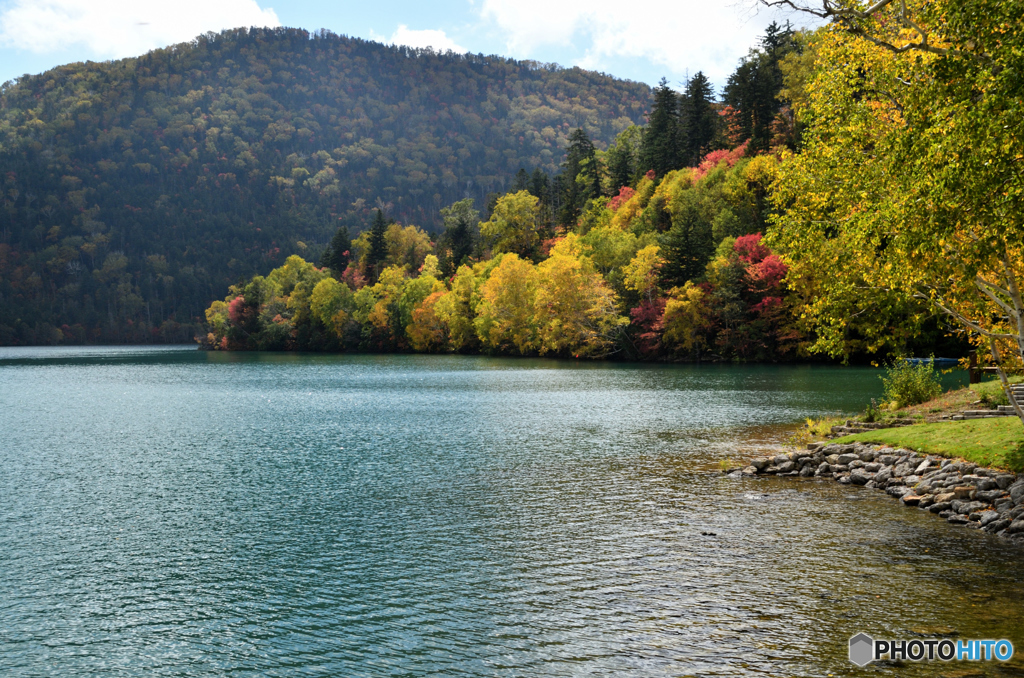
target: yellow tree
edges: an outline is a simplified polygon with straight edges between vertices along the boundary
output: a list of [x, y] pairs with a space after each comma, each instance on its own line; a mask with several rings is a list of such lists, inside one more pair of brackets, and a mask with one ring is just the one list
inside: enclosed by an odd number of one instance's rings
[[436, 306], [438, 301], [451, 292], [441, 291], [435, 291], [429, 295], [413, 309], [411, 322], [406, 329], [410, 344], [415, 351], [431, 353], [442, 350], [446, 344], [446, 325], [438, 316]]
[[616, 296], [596, 270], [592, 261], [583, 252], [582, 246], [576, 234], [569, 234], [552, 249], [550, 257], [536, 266], [539, 275], [535, 306], [535, 321], [537, 325], [540, 353], [556, 353], [592, 357], [604, 357], [616, 351], [616, 342], [628, 320], [618, 313]]
[[481, 299], [474, 324], [482, 344], [502, 353], [513, 347], [521, 356], [537, 349], [537, 331], [534, 306], [537, 292], [538, 275], [533, 263], [519, 258], [514, 252], [504, 255], [480, 290]]
[[483, 281], [472, 266], [462, 265], [457, 270], [451, 284], [451, 290], [435, 302], [435, 314], [447, 328], [449, 345], [452, 350], [458, 352], [475, 348], [479, 344], [474, 325], [476, 309], [479, 302], [479, 288]]
[[[800, 114], [807, 126], [802, 153], [784, 160], [772, 195], [776, 205], [784, 211], [770, 232], [770, 243], [784, 250], [797, 275], [817, 275], [820, 296], [810, 310], [827, 345], [852, 313], [871, 313], [872, 301], [897, 295], [925, 300], [990, 351], [1006, 387], [1005, 369], [1019, 368], [1024, 357], [1024, 304], [1020, 290], [1024, 258], [1024, 81], [1018, 74], [1024, 66], [1024, 4], [991, 0], [882, 0], [872, 3], [824, 1], [816, 5], [794, 2], [779, 3], [818, 13], [833, 22], [815, 38], [816, 63]], [[1008, 398], [1023, 421], [1024, 412], [1007, 387]]]
[[491, 242], [494, 253], [511, 252], [528, 258], [533, 252], [539, 240], [538, 231], [539, 226], [540, 206], [539, 199], [525, 190], [499, 197], [490, 219], [479, 224], [480, 230], [484, 238]]
[[329, 277], [322, 280], [315, 285], [310, 296], [310, 311], [320, 322], [337, 336], [341, 336], [344, 325], [349, 318], [353, 302], [353, 295], [348, 286]]
[[707, 299], [702, 289], [689, 281], [681, 288], [672, 288], [667, 299], [663, 319], [664, 332], [662, 340], [666, 346], [673, 346], [687, 353], [700, 353], [706, 344], [706, 334], [710, 312], [707, 306]]
[[659, 255], [660, 248], [655, 245], [650, 245], [639, 250], [634, 257], [623, 269], [623, 283], [626, 288], [635, 292], [648, 301], [652, 301], [658, 289], [659, 272], [665, 260]]

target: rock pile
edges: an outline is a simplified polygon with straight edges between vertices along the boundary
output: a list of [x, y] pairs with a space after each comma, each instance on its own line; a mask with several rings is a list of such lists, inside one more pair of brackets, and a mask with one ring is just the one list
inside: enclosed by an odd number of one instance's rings
[[812, 444], [809, 449], [754, 459], [743, 469], [730, 471], [735, 475], [765, 475], [831, 478], [842, 484], [853, 484], [881, 490], [908, 506], [930, 511], [954, 524], [979, 529], [1024, 543], [1024, 478], [999, 470], [980, 467], [972, 463], [934, 456], [924, 456], [907, 449], [859, 443], [849, 444]]

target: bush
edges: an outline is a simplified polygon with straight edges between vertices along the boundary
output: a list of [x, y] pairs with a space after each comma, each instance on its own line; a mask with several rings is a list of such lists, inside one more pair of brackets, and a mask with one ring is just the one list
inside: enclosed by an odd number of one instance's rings
[[866, 408], [862, 418], [862, 421], [869, 423], [878, 421], [882, 416], [875, 399], [871, 399], [870, 405]]
[[904, 359], [898, 359], [889, 367], [887, 375], [882, 377], [886, 399], [894, 403], [897, 409], [922, 403], [937, 397], [942, 393], [942, 389], [938, 374], [930, 360], [914, 364]]

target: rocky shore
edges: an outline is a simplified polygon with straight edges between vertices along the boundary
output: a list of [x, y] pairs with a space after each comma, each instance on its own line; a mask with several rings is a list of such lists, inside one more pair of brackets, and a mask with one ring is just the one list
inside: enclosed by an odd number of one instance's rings
[[911, 450], [864, 443], [842, 444], [812, 443], [807, 449], [753, 459], [745, 468], [727, 470], [734, 476], [772, 475], [777, 476], [830, 478], [840, 483], [858, 485], [883, 491], [907, 506], [929, 511], [955, 525], [978, 529], [1024, 543], [1024, 477], [1001, 470], [981, 467], [965, 461], [918, 454]]

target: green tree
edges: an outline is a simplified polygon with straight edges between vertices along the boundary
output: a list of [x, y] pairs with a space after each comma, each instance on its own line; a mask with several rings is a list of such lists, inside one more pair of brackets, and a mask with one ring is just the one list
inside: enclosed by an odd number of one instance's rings
[[443, 272], [447, 276], [453, 276], [457, 269], [468, 261], [474, 250], [477, 239], [475, 232], [477, 228], [479, 212], [473, 209], [474, 199], [468, 198], [456, 202], [441, 211], [445, 229], [439, 241], [439, 258]]
[[712, 149], [712, 142], [715, 137], [718, 117], [714, 110], [714, 93], [712, 85], [703, 72], [698, 71], [687, 83], [680, 117], [682, 121], [683, 132], [680, 144], [681, 148], [680, 155], [681, 166], [696, 166], [703, 154]]
[[382, 210], [377, 209], [372, 227], [369, 234], [366, 258], [366, 267], [365, 275], [372, 284], [376, 282], [383, 267], [386, 263], [389, 254], [386, 236], [388, 224], [384, 217]]
[[669, 87], [666, 79], [662, 78], [655, 91], [653, 107], [644, 131], [639, 160], [641, 171], [653, 170], [659, 178], [671, 171], [682, 166], [680, 160], [679, 119], [679, 95]]
[[567, 226], [574, 226], [587, 200], [601, 195], [601, 169], [596, 160], [596, 150], [591, 140], [582, 128], [578, 128], [571, 133], [566, 151], [566, 158], [562, 166], [562, 185], [563, 191], [562, 204], [559, 216], [560, 223]]
[[629, 186], [635, 182], [639, 171], [641, 145], [643, 137], [643, 128], [632, 125], [617, 136], [615, 143], [610, 146], [606, 154], [609, 184], [608, 195], [615, 195], [623, 186]]
[[687, 282], [701, 277], [715, 250], [715, 246], [712, 235], [712, 225], [707, 219], [700, 205], [700, 198], [695, 191], [685, 191], [679, 198], [672, 220], [672, 226], [660, 239], [660, 253], [665, 262], [661, 269], [664, 288], [681, 287]]
[[781, 27], [774, 22], [767, 28], [759, 49], [753, 49], [729, 78], [723, 94], [724, 102], [738, 111], [738, 118], [741, 138], [749, 141], [751, 151], [765, 151], [770, 148], [772, 137], [772, 126], [783, 105], [779, 97], [784, 84], [780, 62], [795, 49], [799, 49], [799, 42], [794, 40], [794, 33], [789, 26]]
[[339, 227], [321, 256], [320, 265], [331, 270], [336, 277], [340, 277], [348, 265], [350, 255], [351, 241], [347, 227], [343, 225]]

